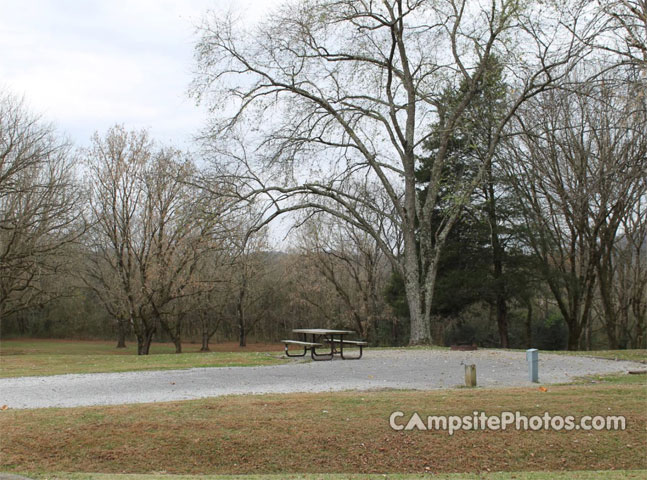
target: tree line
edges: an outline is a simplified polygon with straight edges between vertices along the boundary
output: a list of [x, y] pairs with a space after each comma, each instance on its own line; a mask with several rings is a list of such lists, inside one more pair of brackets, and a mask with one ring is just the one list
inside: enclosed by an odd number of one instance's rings
[[[221, 13], [206, 13], [195, 48], [197, 72], [191, 93], [213, 113], [192, 154], [153, 141], [145, 131], [130, 131], [118, 125], [94, 137], [90, 148], [77, 150], [12, 94], [0, 97], [0, 315], [3, 333], [117, 335], [119, 347], [134, 336], [140, 354], [148, 354], [153, 339], [168, 339], [181, 351], [183, 338], [201, 342], [204, 351], [212, 338], [275, 341], [297, 325], [350, 327], [376, 345], [476, 343], [487, 346], [561, 348], [645, 348], [647, 309], [647, 4], [643, 0], [543, 2], [491, 1], [302, 1], [278, 9], [253, 28]], [[291, 226], [278, 229], [286, 239], [277, 247], [267, 227], [287, 218]]]

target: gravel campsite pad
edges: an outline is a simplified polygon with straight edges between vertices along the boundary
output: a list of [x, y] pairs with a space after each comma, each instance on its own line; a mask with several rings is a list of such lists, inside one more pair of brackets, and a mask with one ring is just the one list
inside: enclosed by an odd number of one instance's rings
[[[296, 362], [283, 365], [255, 367], [196, 368], [184, 370], [146, 371], [119, 373], [80, 374], [0, 379], [0, 404], [13, 408], [67, 407], [173, 401], [236, 394], [249, 394], [380, 389], [384, 388], [425, 390], [456, 387], [464, 383], [464, 364], [476, 364], [478, 387], [529, 386], [525, 352], [488, 350], [466, 351], [428, 350], [368, 350], [360, 361], [348, 361]], [[645, 366], [638, 363], [585, 357], [540, 353], [539, 379], [542, 384], [565, 383], [586, 375], [644, 370]]]

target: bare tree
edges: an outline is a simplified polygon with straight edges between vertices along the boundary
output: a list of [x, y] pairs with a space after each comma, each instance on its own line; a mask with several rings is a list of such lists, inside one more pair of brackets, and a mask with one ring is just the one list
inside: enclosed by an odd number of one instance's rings
[[273, 261], [273, 255], [268, 246], [267, 230], [263, 229], [253, 235], [244, 235], [240, 238], [235, 252], [236, 256], [233, 266], [234, 272], [233, 276], [236, 319], [236, 324], [238, 332], [239, 346], [243, 347], [247, 346], [247, 337], [274, 306], [272, 298], [280, 283], [277, 277], [277, 262]]
[[47, 278], [61, 273], [67, 265], [66, 252], [70, 251], [69, 247], [83, 231], [83, 227], [78, 190], [75, 182], [70, 145], [58, 137], [53, 127], [28, 111], [23, 101], [9, 94], [0, 93], [0, 318], [47, 301], [56, 293], [47, 286]]
[[641, 198], [634, 207], [624, 219], [620, 228], [619, 238], [614, 246], [610, 265], [613, 276], [607, 297], [605, 308], [609, 310], [607, 318], [611, 315], [615, 321], [612, 325], [607, 321], [607, 329], [612, 328], [616, 329], [611, 338], [617, 339], [618, 346], [625, 348], [645, 348], [647, 338], [647, 198]]
[[139, 260], [143, 288], [153, 314], [174, 342], [177, 354], [181, 352], [182, 319], [186, 313], [178, 300], [200, 292], [200, 286], [207, 288], [207, 284], [195, 284], [195, 277], [200, 264], [205, 261], [209, 252], [218, 245], [216, 233], [222, 212], [219, 197], [205, 196], [188, 182], [195, 174], [195, 167], [175, 149], [164, 149], [159, 151], [154, 163], [150, 165], [145, 177], [145, 214], [142, 219], [142, 253]]
[[158, 327], [164, 328], [175, 344], [177, 353], [181, 352], [182, 320], [185, 314], [180, 299], [197, 292], [192, 283], [194, 275], [203, 256], [212, 246], [214, 226], [218, 223], [219, 211], [213, 208], [213, 196], [203, 196], [190, 185], [189, 179], [194, 175], [194, 166], [176, 150], [155, 147], [145, 132], [126, 132], [123, 127], [112, 127], [104, 138], [95, 135], [92, 148], [85, 153], [90, 173], [90, 206], [93, 223], [90, 246], [91, 250], [88, 284], [94, 289], [111, 315], [119, 321], [127, 320], [132, 326], [137, 337], [139, 354], [148, 354], [153, 335]]
[[[411, 320], [411, 344], [431, 342], [430, 315], [439, 254], [448, 233], [474, 188], [479, 185], [507, 122], [522, 103], [558, 80], [576, 61], [582, 50], [571, 32], [580, 30], [580, 10], [566, 2], [557, 12], [554, 2], [538, 4], [513, 0], [413, 2], [398, 0], [378, 2], [341, 0], [315, 2], [304, 0], [281, 7], [253, 29], [245, 29], [230, 18], [211, 14], [205, 19], [196, 51], [199, 71], [195, 84], [196, 95], [221, 113], [213, 122], [206, 138], [222, 166], [223, 159], [231, 159], [230, 175], [242, 200], [265, 198], [267, 207], [260, 226], [287, 212], [308, 207], [337, 217], [372, 236], [392, 265], [404, 278]], [[482, 84], [487, 63], [480, 60], [494, 54], [503, 60], [504, 74], [512, 87], [505, 108], [481, 154], [483, 161], [477, 176], [454, 185], [453, 208], [446, 210], [446, 217], [432, 226], [431, 219], [443, 181], [441, 174], [448, 160], [447, 149], [453, 130], [460, 125]], [[362, 180], [377, 185], [391, 203], [391, 223], [401, 232], [404, 248], [401, 256], [395, 255], [389, 240], [362, 212], [377, 210], [375, 199], [363, 185]], [[432, 132], [441, 132], [426, 195], [421, 195], [415, 178], [416, 162]], [[456, 89], [461, 82], [467, 85], [454, 105], [446, 109], [442, 97], [447, 89]]]
[[234, 286], [232, 281], [218, 276], [221, 283], [216, 284], [212, 283], [212, 288], [208, 289], [200, 288], [199, 293], [193, 297], [195, 307], [190, 310], [196, 315], [199, 327], [201, 342], [201, 352], [206, 352], [210, 351], [209, 344], [212, 338], [217, 332], [223, 323], [231, 319], [233, 315], [230, 310]]
[[[318, 216], [310, 219], [307, 225], [307, 231], [301, 236], [304, 252], [304, 257], [312, 259], [314, 267], [320, 276], [330, 283], [346, 311], [350, 324], [362, 338], [368, 338], [369, 332], [375, 325], [378, 319], [388, 311], [382, 296], [390, 269], [374, 239], [364, 231], [353, 227], [335, 217], [322, 218]], [[309, 298], [310, 303], [319, 304], [320, 298]], [[331, 318], [338, 323], [341, 318]], [[335, 312], [326, 312], [334, 315]]]
[[647, 186], [647, 112], [644, 101], [637, 104], [623, 93], [616, 94], [617, 85], [583, 83], [573, 91], [554, 91], [537, 98], [519, 117], [523, 134], [510, 150], [509, 175], [521, 200], [526, 217], [528, 242], [541, 262], [543, 275], [569, 328], [568, 348], [577, 350], [583, 330], [588, 325], [597, 282], [600, 282], [610, 343], [615, 346], [615, 317], [610, 303], [613, 272], [610, 264], [619, 229], [638, 201], [645, 195]]
[[117, 321], [121, 334], [125, 331], [125, 323], [132, 325], [138, 342], [138, 354], [147, 354], [156, 327], [148, 317], [138, 274], [136, 236], [138, 232], [143, 198], [143, 173], [151, 155], [151, 144], [146, 133], [126, 132], [122, 127], [113, 127], [103, 140], [95, 134], [92, 149], [85, 154], [89, 172], [89, 205], [92, 224], [88, 237], [88, 245], [91, 252], [88, 259], [87, 283], [95, 292], [110, 315]]
[[590, 32], [587, 38], [588, 43], [603, 51], [610, 53], [614, 62], [637, 67], [642, 71], [643, 75], [647, 75], [647, 0], [598, 0], [598, 12], [594, 21], [600, 25]]
[[237, 240], [241, 235], [238, 226], [231, 215], [224, 215], [224, 210], [220, 210], [223, 214], [219, 219], [219, 228], [210, 235], [210, 249], [204, 252], [196, 266], [186, 290], [187, 295], [180, 300], [182, 310], [191, 316], [201, 338], [201, 352], [208, 352], [211, 339], [221, 327], [233, 321], [235, 316], [233, 299], [236, 295], [236, 283], [234, 279], [236, 274], [237, 251]]

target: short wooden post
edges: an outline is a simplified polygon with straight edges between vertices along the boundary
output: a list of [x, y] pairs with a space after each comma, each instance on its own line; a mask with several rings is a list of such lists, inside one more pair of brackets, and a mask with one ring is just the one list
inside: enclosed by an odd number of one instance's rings
[[465, 368], [465, 385], [468, 387], [476, 387], [477, 383], [476, 376], [476, 366], [475, 364], [467, 365], [466, 363]]

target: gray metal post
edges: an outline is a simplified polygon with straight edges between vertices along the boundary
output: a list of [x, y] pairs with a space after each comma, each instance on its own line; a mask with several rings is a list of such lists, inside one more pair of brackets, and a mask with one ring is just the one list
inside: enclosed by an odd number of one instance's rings
[[526, 358], [528, 363], [529, 379], [532, 382], [538, 383], [538, 349], [528, 349], [526, 352]]

